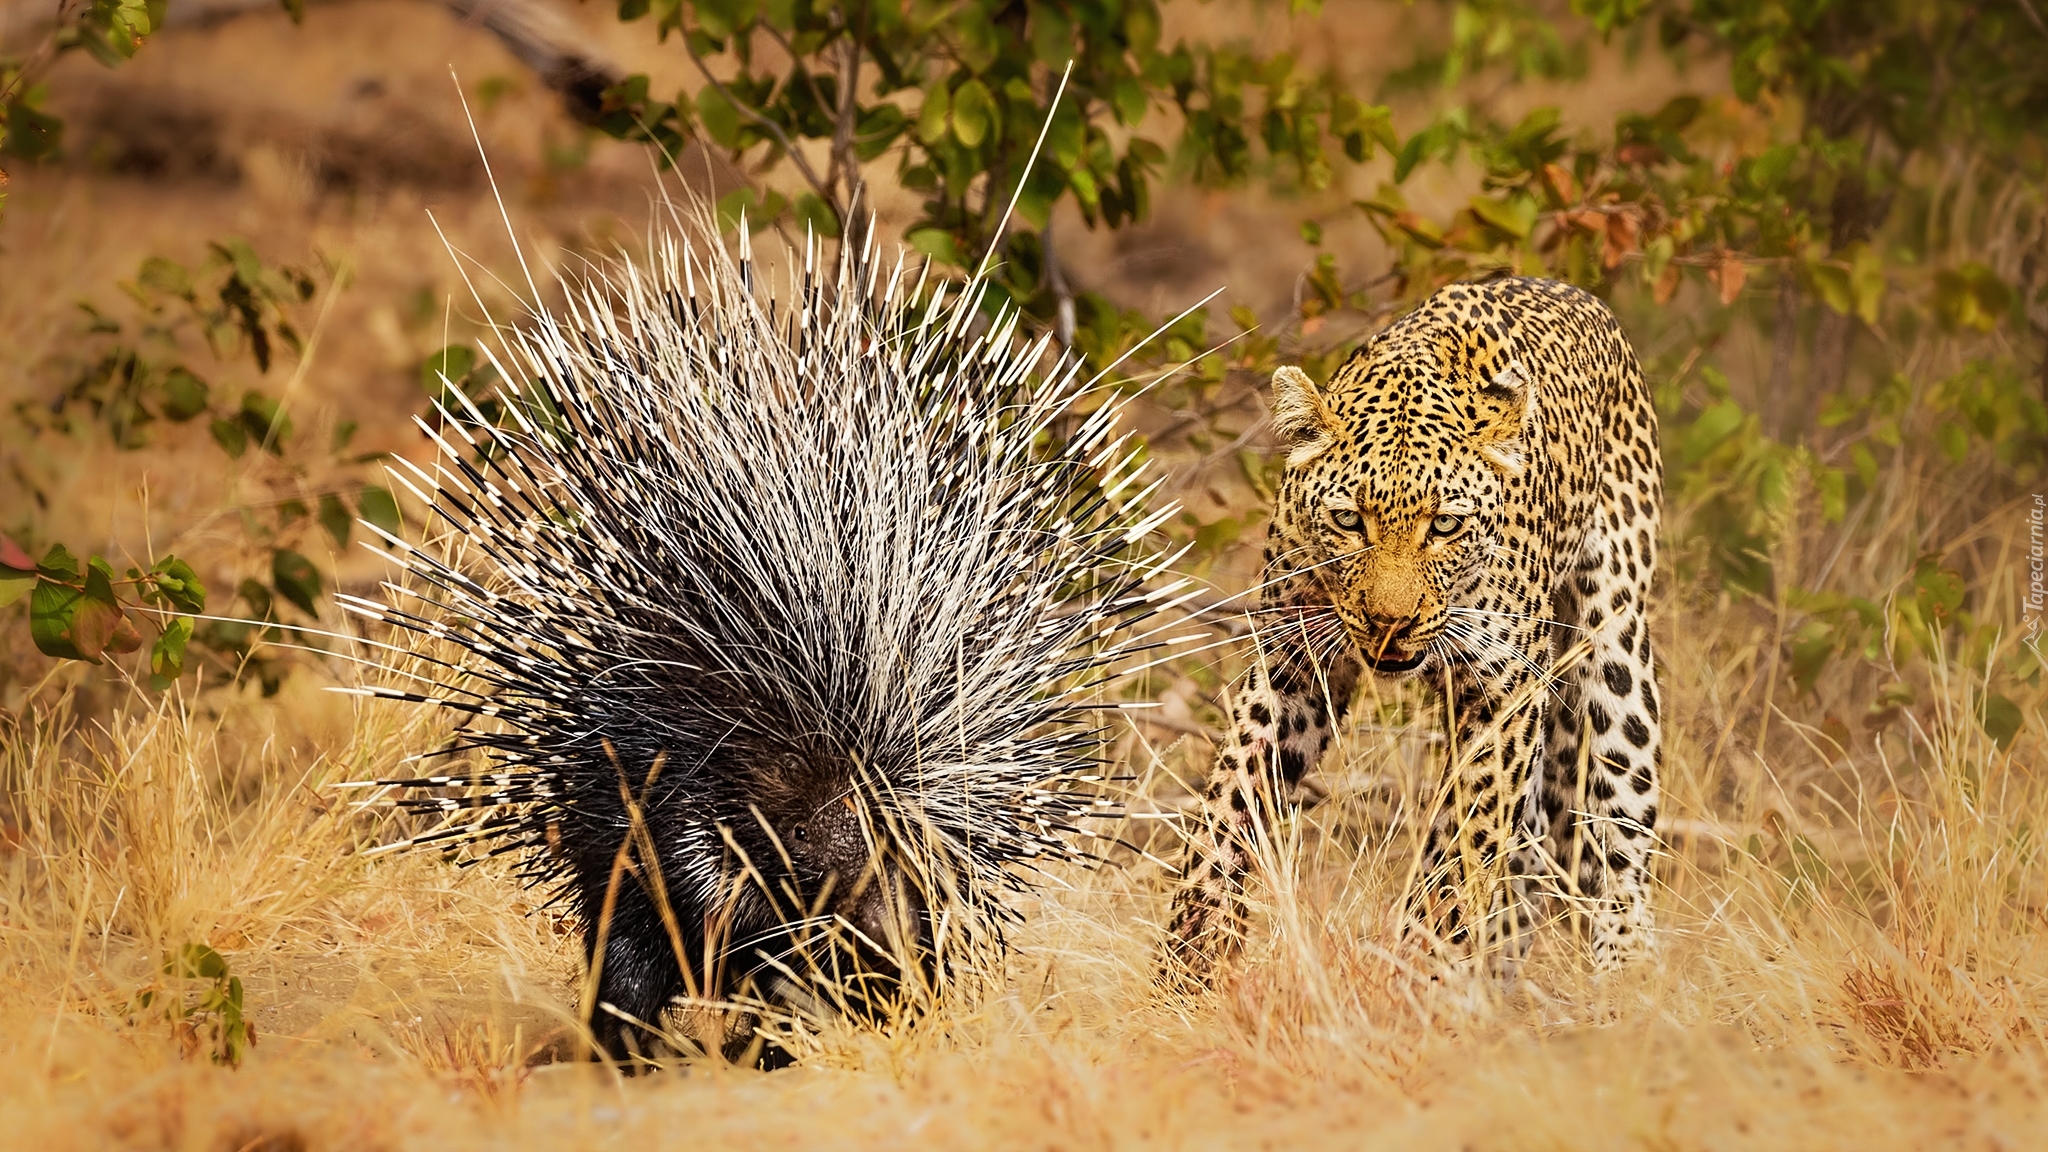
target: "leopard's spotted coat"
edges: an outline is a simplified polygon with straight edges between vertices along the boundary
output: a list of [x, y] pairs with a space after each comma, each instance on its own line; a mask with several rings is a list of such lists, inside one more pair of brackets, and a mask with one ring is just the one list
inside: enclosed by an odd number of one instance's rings
[[1452, 722], [1451, 758], [1433, 812], [1407, 922], [1452, 949], [1519, 957], [1534, 923], [1534, 891], [1545, 883], [1588, 912], [1595, 967], [1609, 970], [1647, 946], [1649, 868], [1659, 807], [1660, 709], [1645, 609], [1655, 563], [1663, 490], [1656, 418], [1637, 360], [1608, 309], [1587, 293], [1552, 281], [1510, 279], [1446, 287], [1350, 357], [1323, 393], [1293, 367], [1275, 373], [1274, 428], [1289, 454], [1266, 548], [1259, 657], [1231, 694], [1233, 731], [1217, 758], [1172, 914], [1171, 965], [1199, 979], [1242, 936], [1242, 887], [1263, 798], [1287, 794], [1324, 753], [1367, 667], [1384, 676], [1419, 677], [1442, 690]]

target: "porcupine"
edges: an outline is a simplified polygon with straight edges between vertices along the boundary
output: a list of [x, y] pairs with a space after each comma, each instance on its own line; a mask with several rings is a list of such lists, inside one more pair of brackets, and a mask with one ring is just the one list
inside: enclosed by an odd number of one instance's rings
[[1116, 811], [1102, 796], [1093, 683], [1150, 639], [1135, 627], [1178, 593], [1146, 539], [1173, 509], [1148, 510], [1143, 461], [1117, 430], [1121, 400], [1077, 412], [1093, 385], [1074, 358], [1020, 337], [1014, 307], [984, 319], [982, 277], [955, 286], [882, 264], [872, 247], [843, 246], [828, 276], [808, 238], [784, 308], [761, 290], [743, 226], [736, 260], [721, 242], [695, 246], [680, 227], [656, 233], [644, 263], [620, 257], [565, 285], [565, 304], [508, 333], [490, 354], [505, 381], [509, 420], [483, 451], [472, 434], [483, 414], [456, 389], [439, 427], [419, 421], [441, 451], [431, 471], [400, 460], [392, 472], [452, 531], [450, 552], [377, 533], [411, 582], [386, 584], [387, 602], [343, 597], [345, 608], [404, 630], [431, 683], [353, 691], [445, 707], [468, 717], [447, 753], [481, 753], [488, 771], [388, 779], [411, 810], [449, 813], [444, 825], [409, 842], [479, 842], [487, 852], [517, 852], [526, 879], [553, 887], [581, 924], [594, 992], [593, 1038], [614, 1059], [641, 1053], [676, 997], [745, 998], [800, 1010], [884, 1011], [911, 979], [930, 980], [967, 942], [1002, 942], [1006, 891], [1028, 886], [1044, 861], [1090, 855], [1080, 822]]

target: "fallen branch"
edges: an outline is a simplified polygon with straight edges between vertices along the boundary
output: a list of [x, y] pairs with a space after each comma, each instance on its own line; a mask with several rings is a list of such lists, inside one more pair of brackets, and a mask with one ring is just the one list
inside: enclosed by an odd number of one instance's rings
[[[587, 39], [580, 28], [548, 0], [434, 0], [462, 21], [490, 32], [548, 88], [559, 95], [567, 112], [581, 123], [595, 124], [603, 114], [602, 92], [623, 80], [625, 72]], [[279, 0], [180, 0], [167, 8], [165, 30], [210, 28], [249, 15], [282, 13]], [[20, 43], [32, 36], [48, 37], [60, 24], [75, 19], [76, 4], [53, 5], [46, 0], [9, 0], [0, 3], [0, 44]], [[311, 0], [324, 6], [341, 0]]]

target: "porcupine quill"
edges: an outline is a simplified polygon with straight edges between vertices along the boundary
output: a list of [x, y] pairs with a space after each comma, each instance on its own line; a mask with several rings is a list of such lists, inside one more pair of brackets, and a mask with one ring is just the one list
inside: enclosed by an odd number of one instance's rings
[[386, 601], [338, 596], [345, 609], [399, 628], [432, 683], [350, 690], [465, 713], [464, 729], [442, 755], [481, 753], [489, 770], [365, 782], [399, 791], [401, 807], [446, 818], [410, 840], [517, 854], [525, 879], [554, 889], [582, 925], [594, 989], [593, 1036], [616, 1059], [648, 1051], [673, 1000], [749, 1001], [804, 1011], [887, 1012], [905, 987], [945, 974], [952, 958], [1001, 942], [1006, 893], [1030, 887], [1040, 864], [1090, 855], [1085, 819], [1118, 814], [1101, 790], [1099, 684], [1122, 662], [1171, 640], [1135, 627], [1182, 597], [1148, 538], [1178, 507], [1149, 508], [1143, 459], [1116, 427], [1127, 397], [1079, 411], [1101, 377], [1084, 379], [1079, 358], [1018, 335], [1019, 314], [1006, 304], [982, 329], [983, 276], [955, 286], [877, 260], [872, 237], [821, 275], [817, 243], [790, 259], [788, 305], [764, 298], [742, 223], [739, 256], [676, 228], [656, 233], [643, 263], [621, 256], [568, 283], [560, 310], [539, 312], [490, 351], [510, 418], [480, 451], [481, 411], [455, 387], [439, 424], [419, 422], [441, 453], [430, 469], [399, 460], [391, 473], [447, 527], [446, 548], [416, 546], [367, 524], [410, 581], [385, 584]]

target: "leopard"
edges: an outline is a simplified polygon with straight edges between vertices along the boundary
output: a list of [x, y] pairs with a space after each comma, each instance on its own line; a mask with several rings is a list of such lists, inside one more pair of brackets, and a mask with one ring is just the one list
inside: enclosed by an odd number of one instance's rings
[[1665, 495], [1656, 410], [1639, 362], [1614, 313], [1592, 293], [1554, 280], [1503, 277], [1446, 285], [1352, 352], [1321, 390], [1299, 366], [1274, 372], [1269, 425], [1283, 459], [1250, 618], [1257, 650], [1224, 699], [1229, 721], [1195, 812], [1172, 906], [1161, 978], [1206, 985], [1246, 937], [1246, 885], [1259, 841], [1331, 746], [1365, 680], [1417, 680], [1444, 717], [1443, 764], [1401, 913], [1401, 934], [1447, 962], [1462, 956], [1512, 970], [1526, 955], [1542, 906], [1562, 909], [1584, 929], [1596, 973], [1614, 972], [1650, 951], [1662, 749], [1658, 679], [1647, 615]]

